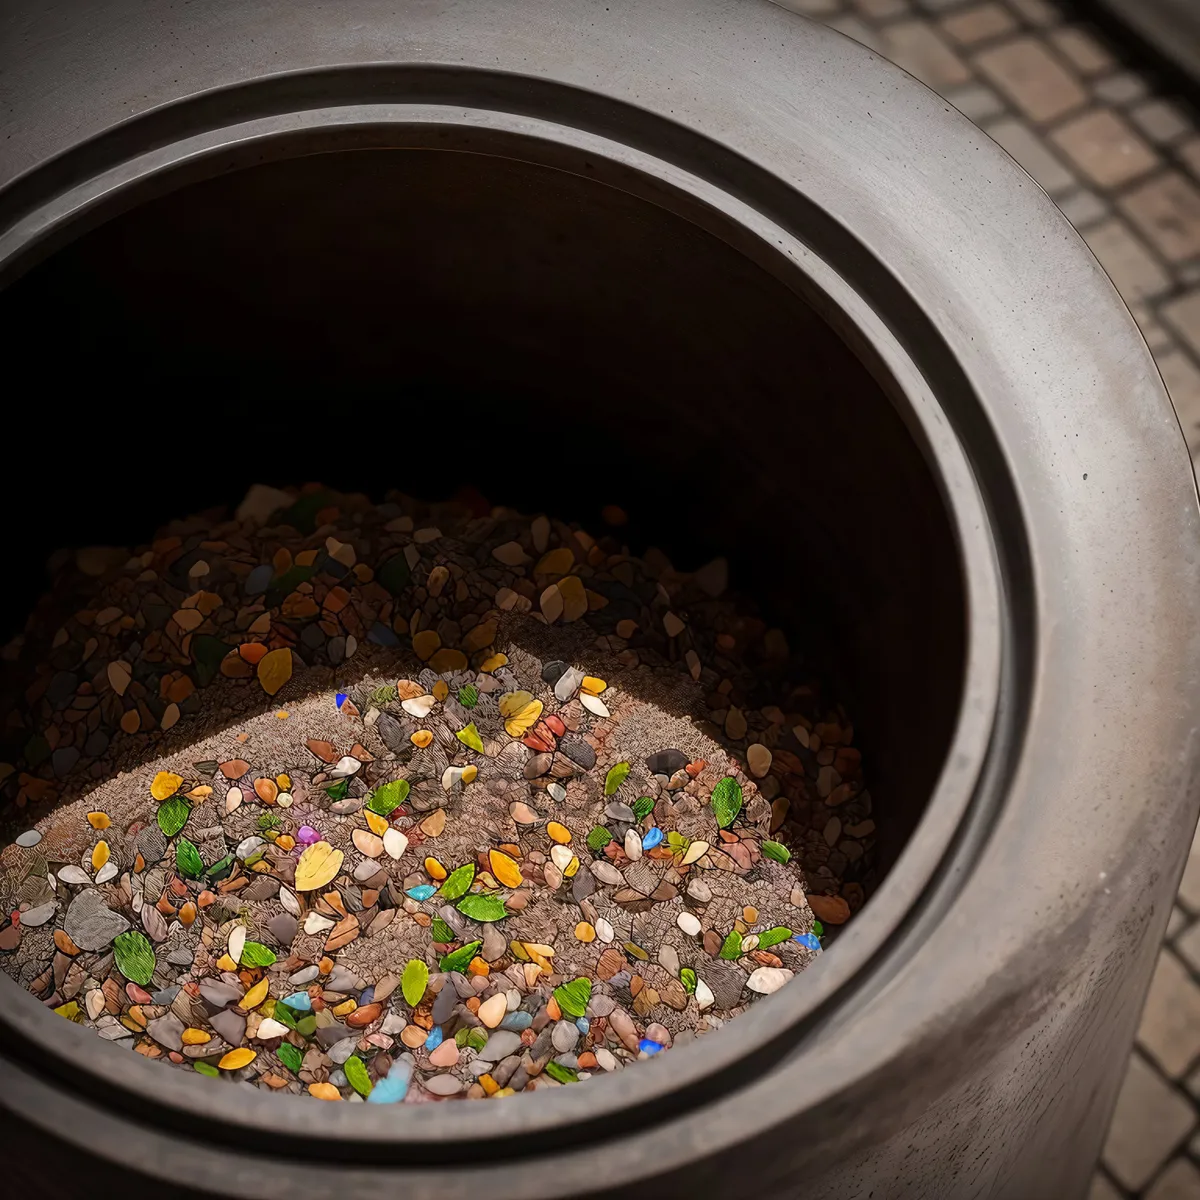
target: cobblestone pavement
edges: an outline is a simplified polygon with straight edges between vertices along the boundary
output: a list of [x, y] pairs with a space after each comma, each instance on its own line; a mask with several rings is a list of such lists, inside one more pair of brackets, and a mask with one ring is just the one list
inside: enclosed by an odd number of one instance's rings
[[[891, 59], [945, 97], [1008, 151], [1050, 195], [1088, 243], [1137, 319], [1174, 402], [1196, 464], [1200, 470], [1200, 114], [1129, 40], [1088, 23], [1083, 3], [1069, 8], [1037, 0], [778, 0], [781, 5], [820, 20]], [[1177, 899], [1090, 1199], [1200, 1200], [1200, 843], [1197, 838]]]

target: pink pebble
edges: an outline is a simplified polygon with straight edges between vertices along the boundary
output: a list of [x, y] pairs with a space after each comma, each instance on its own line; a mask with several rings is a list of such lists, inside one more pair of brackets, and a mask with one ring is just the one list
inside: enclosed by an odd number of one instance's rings
[[309, 825], [302, 825], [298, 831], [296, 837], [298, 842], [306, 845], [310, 845], [320, 841], [320, 833]]
[[439, 1068], [447, 1068], [455, 1066], [459, 1059], [459, 1051], [453, 1039], [444, 1041], [430, 1053], [429, 1058], [430, 1065]]

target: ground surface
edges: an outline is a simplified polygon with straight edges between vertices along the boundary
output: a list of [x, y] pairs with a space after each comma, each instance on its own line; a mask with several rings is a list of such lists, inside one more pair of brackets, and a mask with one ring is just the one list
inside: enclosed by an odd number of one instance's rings
[[[1135, 315], [1170, 392], [1196, 465], [1200, 463], [1200, 121], [1193, 103], [1127, 38], [1088, 23], [1084, 8], [1027, 0], [785, 0], [782, 5], [823, 21], [891, 59], [944, 96], [1004, 147], [1046, 190], [1087, 241]], [[1190, 1200], [1200, 1196], [1200, 844], [1194, 845], [1090, 1200], [1143, 1197], [1149, 1200]]]

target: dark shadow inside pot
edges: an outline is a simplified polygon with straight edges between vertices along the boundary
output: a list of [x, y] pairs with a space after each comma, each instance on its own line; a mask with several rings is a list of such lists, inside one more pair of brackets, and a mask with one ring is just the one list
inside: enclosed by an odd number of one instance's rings
[[4, 597], [5, 628], [16, 629], [45, 581], [39, 567], [58, 547], [145, 542], [169, 518], [237, 502], [253, 481], [282, 485], [313, 479], [378, 496], [391, 487], [434, 499], [472, 486], [492, 501], [597, 526], [600, 506], [617, 503], [630, 512], [632, 547], [660, 546], [683, 568], [726, 554], [737, 586], [755, 596], [803, 648], [853, 716], [875, 799], [881, 867], [894, 862], [929, 799], [955, 726], [964, 675], [965, 603], [959, 555], [935, 477], [888, 393], [810, 304], [733, 244], [662, 206], [577, 174], [494, 156], [426, 150], [387, 150], [315, 155], [231, 172], [159, 197], [101, 225], [41, 263], [0, 296], [0, 323], [45, 383], [9, 412], [8, 512], [17, 514]]

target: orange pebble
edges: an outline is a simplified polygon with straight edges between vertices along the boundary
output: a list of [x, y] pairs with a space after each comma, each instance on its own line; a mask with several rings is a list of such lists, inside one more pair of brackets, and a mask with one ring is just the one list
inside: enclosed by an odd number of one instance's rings
[[488, 976], [490, 973], [490, 968], [487, 962], [480, 957], [476, 956], [470, 962], [468, 966], [468, 972], [473, 975], [482, 976]]
[[586, 1051], [579, 1055], [577, 1060], [579, 1068], [584, 1069], [591, 1069], [598, 1066], [598, 1062], [596, 1057], [591, 1051]]
[[550, 1019], [556, 1021], [562, 1019], [562, 1013], [557, 1001], [552, 995], [547, 1002], [547, 1012]]

